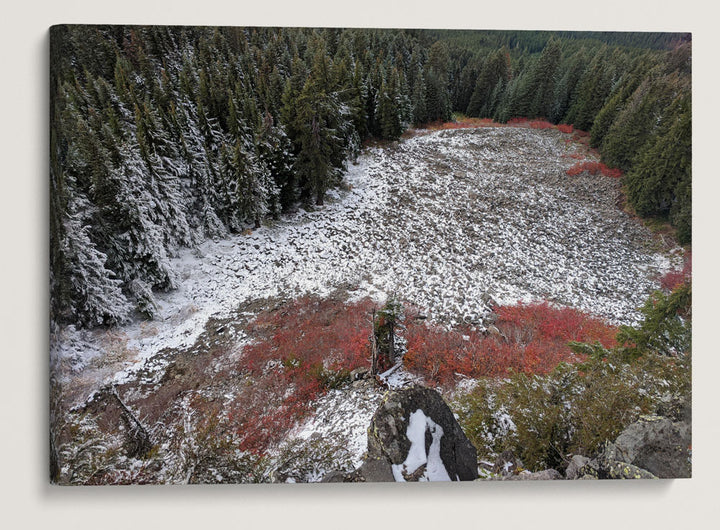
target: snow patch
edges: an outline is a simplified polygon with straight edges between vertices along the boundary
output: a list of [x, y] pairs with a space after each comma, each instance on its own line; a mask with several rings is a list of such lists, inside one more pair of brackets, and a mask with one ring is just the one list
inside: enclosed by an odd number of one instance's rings
[[[62, 377], [69, 383], [78, 372], [101, 362], [120, 346], [127, 357], [114, 373], [98, 372], [98, 384], [128, 381], [143, 371], [159, 371], [164, 365], [162, 350], [190, 348], [196, 341], [210, 317], [226, 318], [244, 304], [263, 298], [293, 298], [307, 294], [326, 295], [340, 289], [356, 301], [368, 295], [380, 304], [391, 294], [422, 309], [427, 318], [449, 324], [469, 323], [481, 328], [490, 310], [489, 299], [501, 304], [547, 300], [581, 309], [620, 324], [635, 324], [641, 316], [638, 310], [658, 284], [658, 276], [681, 264], [680, 256], [666, 256], [652, 249], [650, 232], [616, 207], [618, 181], [601, 177], [568, 177], [564, 172], [574, 161], [563, 156], [568, 149], [559, 133], [515, 128], [491, 128], [437, 132], [418, 136], [386, 149], [370, 148], [346, 171], [345, 189], [329, 194], [325, 207], [302, 210], [246, 234], [200, 244], [197, 249], [185, 249], [169, 261], [179, 277], [177, 290], [154, 294], [159, 310], [155, 322], [136, 322], [119, 328], [122, 339], [109, 341], [106, 330], [83, 331], [68, 327], [52, 335], [50, 352], [55, 366], [63, 365]], [[391, 386], [404, 384], [401, 371], [387, 378]]]
[[314, 437], [318, 437], [330, 443], [346, 448], [350, 453], [353, 465], [357, 467], [361, 464], [367, 452], [367, 429], [375, 412], [381, 401], [383, 392], [375, 387], [352, 387], [340, 390], [332, 390], [315, 401], [312, 406], [317, 412], [295, 428], [290, 434], [288, 438], [293, 439], [309, 440]]
[[[412, 442], [406, 458], [402, 464], [392, 464], [392, 471], [396, 482], [406, 482], [404, 476], [412, 474], [422, 466], [427, 466], [417, 481], [452, 481], [440, 457], [440, 444], [444, 432], [441, 426], [437, 424], [420, 409], [410, 414], [409, 423], [406, 432], [407, 438]], [[432, 441], [428, 451], [425, 450], [425, 439], [426, 431], [430, 432]]]

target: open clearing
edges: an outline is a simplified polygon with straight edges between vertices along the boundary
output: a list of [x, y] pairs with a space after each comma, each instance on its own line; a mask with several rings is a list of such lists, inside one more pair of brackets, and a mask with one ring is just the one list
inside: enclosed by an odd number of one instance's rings
[[[680, 263], [679, 251], [662, 249], [647, 229], [620, 209], [620, 181], [603, 176], [565, 175], [580, 154], [591, 157], [584, 146], [569, 141], [570, 136], [553, 130], [502, 127], [442, 131], [418, 135], [385, 148], [368, 148], [348, 170], [342, 190], [331, 192], [324, 208], [302, 210], [254, 231], [182, 252], [173, 262], [183, 281], [178, 290], [158, 295], [160, 317], [154, 322], [135, 322], [114, 330], [57, 329], [51, 340], [52, 371], [62, 386], [66, 409], [85, 402], [98, 388], [112, 382], [125, 387], [130, 404], [158, 391], [180, 358], [217, 351], [227, 352], [227, 359], [215, 358], [198, 368], [207, 371], [203, 393], [233, 397], [230, 381], [213, 381], [211, 373], [219, 374], [241, 354], [247, 321], [264, 308], [303, 294], [330, 295], [355, 300], [368, 296], [381, 303], [389, 294], [422, 309], [430, 319], [449, 324], [465, 322], [481, 327], [493, 301], [502, 304], [544, 300], [581, 309], [620, 324], [632, 324], [640, 317], [637, 309], [658, 285], [657, 277]], [[317, 415], [295, 431], [304, 439], [321, 430], [320, 423], [330, 426], [324, 434], [342, 437], [354, 463], [364, 450], [364, 431], [381, 393], [358, 388], [332, 392], [321, 400]]]

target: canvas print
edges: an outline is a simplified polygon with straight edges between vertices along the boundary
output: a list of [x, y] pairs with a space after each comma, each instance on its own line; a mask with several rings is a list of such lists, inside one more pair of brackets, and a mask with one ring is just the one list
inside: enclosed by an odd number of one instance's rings
[[65, 485], [646, 479], [691, 477], [691, 34], [655, 33], [305, 28], [60, 25], [50, 29], [50, 377], [49, 470], [51, 483]]

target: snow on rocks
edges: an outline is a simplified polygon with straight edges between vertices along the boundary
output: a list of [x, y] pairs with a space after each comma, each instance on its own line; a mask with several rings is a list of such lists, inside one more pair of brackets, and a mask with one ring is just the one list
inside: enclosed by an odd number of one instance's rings
[[[411, 444], [407, 457], [402, 464], [392, 464], [392, 472], [397, 482], [405, 482], [405, 476], [414, 474], [424, 465], [423, 473], [418, 477], [418, 482], [431, 481], [452, 481], [440, 457], [440, 449], [441, 439], [444, 433], [443, 428], [426, 415], [419, 409], [411, 413], [406, 435]], [[426, 453], [426, 434], [429, 430], [432, 438], [431, 444]]]
[[288, 437], [288, 439], [308, 440], [314, 437], [318, 437], [329, 443], [343, 447], [349, 451], [354, 468], [359, 466], [367, 451], [367, 428], [383, 396], [383, 391], [371, 385], [364, 385], [342, 390], [332, 390], [317, 400], [313, 408], [318, 412], [298, 426]]
[[633, 323], [639, 316], [637, 310], [651, 290], [657, 287], [654, 277], [670, 267], [669, 259], [651, 250], [651, 234], [617, 207], [620, 186], [616, 180], [600, 176], [569, 177], [564, 173], [574, 160], [561, 157], [568, 149], [556, 131], [536, 131], [512, 127], [447, 131], [416, 137], [391, 148], [369, 150], [345, 175], [349, 191], [340, 192], [338, 200], [314, 211], [301, 210], [277, 223], [220, 243], [207, 242], [200, 248], [206, 257], [184, 262], [186, 267], [207, 264], [206, 276], [192, 277], [184, 283], [185, 296], [223, 312], [250, 298], [277, 296], [292, 297], [307, 293], [326, 294], [339, 287], [350, 286], [356, 296], [391, 292], [426, 310], [431, 318], [449, 322], [481, 322], [489, 309], [482, 296], [489, 292], [500, 303], [546, 299], [586, 310], [619, 323]]
[[[368, 480], [422, 481], [473, 480], [477, 478], [477, 452], [460, 427], [451, 410], [438, 392], [428, 388], [417, 386], [387, 393], [372, 418], [368, 432], [368, 455], [358, 472]], [[383, 467], [387, 468], [387, 473], [382, 472]]]
[[[243, 303], [262, 298], [292, 298], [304, 294], [324, 295], [341, 288], [354, 300], [368, 295], [379, 301], [391, 294], [423, 309], [429, 318], [449, 324], [467, 322], [480, 325], [489, 312], [488, 297], [505, 304], [545, 299], [600, 315], [615, 323], [633, 323], [640, 317], [637, 309], [657, 285], [656, 276], [672, 267], [671, 260], [653, 249], [651, 233], [618, 208], [619, 181], [601, 176], [566, 176], [565, 171], [576, 161], [564, 155], [575, 151], [558, 131], [515, 128], [485, 128], [443, 131], [421, 135], [389, 147], [368, 149], [347, 171], [344, 189], [331, 195], [323, 208], [302, 210], [247, 234], [202, 243], [197, 249], [184, 251], [172, 262], [181, 280], [178, 290], [157, 294], [159, 313], [149, 332], [147, 324], [138, 322], [122, 327], [126, 350], [135, 353], [113, 377], [124, 381], [149, 359], [165, 348], [188, 348], [195, 342], [210, 317], [228, 316]], [[85, 333], [66, 329], [51, 342], [53, 357], [88, 359], [78, 351], [106, 351], [107, 332], [102, 330]]]

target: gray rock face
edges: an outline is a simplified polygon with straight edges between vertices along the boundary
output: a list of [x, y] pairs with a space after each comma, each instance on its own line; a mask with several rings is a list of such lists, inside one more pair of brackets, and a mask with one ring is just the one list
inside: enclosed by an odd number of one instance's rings
[[351, 473], [333, 472], [325, 476], [321, 482], [376, 482], [445, 480], [460, 481], [474, 480], [478, 477], [476, 449], [467, 438], [440, 394], [428, 388], [418, 386], [387, 393], [372, 418], [368, 433], [368, 454], [362, 465]]
[[689, 478], [691, 474], [691, 425], [687, 422], [674, 422], [668, 418], [657, 416], [645, 416], [625, 429], [612, 444], [607, 442], [595, 459], [589, 461], [585, 457], [575, 456], [568, 467], [566, 473], [567, 478], [579, 478], [596, 473], [597, 477], [603, 479], [646, 479], [669, 478]]
[[421, 480], [473, 480], [477, 478], [477, 452], [462, 430], [448, 406], [436, 391], [421, 386], [388, 393], [372, 419], [368, 434], [368, 461], [385, 462], [396, 480], [416, 481]]
[[566, 469], [565, 475], [567, 480], [575, 480], [580, 479], [587, 475], [593, 475], [597, 478], [597, 469], [595, 468], [593, 473], [589, 473], [588, 470], [591, 466], [591, 460], [585, 456], [579, 455], [574, 455]]
[[635, 465], [620, 461], [614, 460], [603, 460], [600, 466], [601, 478], [612, 479], [657, 479], [658, 477], [647, 471]]
[[385, 458], [373, 457], [368, 457], [365, 460], [359, 469], [358, 468], [357, 476], [362, 477], [362, 480], [368, 482], [395, 482], [391, 466]]
[[628, 463], [643, 469], [660, 478], [689, 478], [691, 474], [690, 452], [691, 440], [691, 429], [688, 423], [674, 423], [670, 419], [656, 416], [645, 417], [629, 426], [619, 435], [614, 444], [616, 451], [615, 460]]

